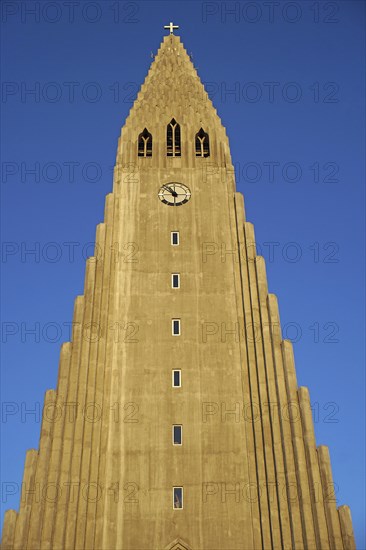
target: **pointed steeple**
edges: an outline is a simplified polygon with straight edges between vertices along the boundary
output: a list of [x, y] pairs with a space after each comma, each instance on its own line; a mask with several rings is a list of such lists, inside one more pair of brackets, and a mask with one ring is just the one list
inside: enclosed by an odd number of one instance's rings
[[176, 120], [180, 126], [182, 137], [182, 154], [185, 158], [185, 165], [192, 167], [197, 166], [194, 151], [195, 135], [202, 129], [209, 134], [211, 150], [211, 161], [219, 166], [232, 166], [228, 140], [225, 129], [200, 79], [188, 53], [177, 35], [171, 34], [165, 36], [152, 63], [123, 127], [117, 155], [117, 166], [135, 162], [138, 146], [137, 142], [139, 134], [146, 128], [152, 135], [154, 142], [154, 149], [149, 166], [156, 168], [167, 166], [166, 141], [167, 126], [172, 119]]
[[142, 110], [152, 109], [157, 110], [161, 113], [173, 108], [190, 107], [198, 107], [200, 111], [207, 106], [202, 104], [207, 102], [210, 108], [216, 112], [189, 56], [181, 41], [179, 36], [172, 34], [164, 37], [139, 93], [125, 124], [128, 124], [129, 117], [133, 118]]

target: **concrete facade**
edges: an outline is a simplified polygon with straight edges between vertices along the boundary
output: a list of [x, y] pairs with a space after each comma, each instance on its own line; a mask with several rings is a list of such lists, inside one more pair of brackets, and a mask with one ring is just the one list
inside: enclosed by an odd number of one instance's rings
[[[276, 296], [268, 293], [264, 259], [256, 254], [253, 224], [246, 222], [243, 195], [237, 193], [227, 134], [178, 36], [168, 35], [162, 43], [123, 128], [118, 147], [112, 194], [107, 195], [104, 222], [97, 227], [95, 257], [87, 259], [84, 295], [76, 297], [72, 341], [62, 345], [57, 388], [46, 393], [39, 449], [27, 451], [24, 474], [24, 490], [19, 511], [9, 510], [5, 516], [2, 549], [206, 550], [263, 549], [354, 550], [355, 544], [349, 507], [336, 507], [328, 447], [316, 447], [308, 389], [297, 387], [292, 344], [282, 339]], [[161, 201], [158, 195], [162, 187], [174, 198], [174, 181], [188, 186], [191, 195], [186, 203], [175, 207]], [[167, 156], [167, 127], [173, 117], [181, 127], [180, 156]], [[145, 127], [152, 136], [152, 156], [138, 156], [138, 137]], [[201, 127], [209, 136], [209, 156], [196, 156], [195, 139]], [[173, 508], [173, 487], [183, 487], [183, 509]], [[172, 445], [172, 425], [182, 426], [182, 445]], [[181, 387], [172, 387], [172, 370], [181, 372]], [[180, 320], [180, 335], [172, 335], [172, 320]], [[172, 288], [172, 274], [180, 274], [180, 288]], [[179, 232], [179, 246], [172, 245], [171, 232]]]

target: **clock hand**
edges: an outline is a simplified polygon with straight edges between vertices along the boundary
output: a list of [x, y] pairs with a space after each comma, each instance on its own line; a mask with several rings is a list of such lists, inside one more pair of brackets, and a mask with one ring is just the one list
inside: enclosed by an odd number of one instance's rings
[[168, 186], [167, 185], [163, 185], [163, 189], [164, 188], [170, 192], [173, 196], [173, 197], [177, 197], [178, 195], [175, 191]]
[[174, 190], [169, 187], [168, 185], [164, 184], [163, 187], [165, 189], [171, 193], [172, 194], [174, 194]]

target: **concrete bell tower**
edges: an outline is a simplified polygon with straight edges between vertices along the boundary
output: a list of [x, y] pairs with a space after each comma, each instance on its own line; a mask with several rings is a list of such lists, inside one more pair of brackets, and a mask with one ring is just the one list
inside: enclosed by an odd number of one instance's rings
[[276, 296], [268, 293], [264, 259], [256, 254], [253, 224], [246, 221], [242, 194], [237, 193], [227, 134], [171, 22], [119, 138], [112, 193], [107, 196], [104, 222], [97, 226], [95, 256], [87, 260], [84, 295], [76, 297], [72, 341], [62, 345], [57, 388], [46, 393], [39, 449], [27, 451], [20, 509], [6, 512], [2, 549], [131, 550], [244, 550], [263, 549], [353, 550], [355, 546], [349, 507], [336, 507], [328, 447], [316, 447], [308, 389], [297, 386], [291, 342], [282, 339]]

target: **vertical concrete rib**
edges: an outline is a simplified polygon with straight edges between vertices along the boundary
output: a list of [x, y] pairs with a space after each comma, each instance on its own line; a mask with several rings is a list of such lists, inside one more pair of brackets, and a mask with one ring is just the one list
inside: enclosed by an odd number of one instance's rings
[[256, 472], [255, 490], [256, 488], [260, 514], [260, 522], [262, 543], [262, 548], [267, 549], [273, 548], [270, 523], [269, 510], [269, 502], [267, 490], [267, 479], [264, 454], [263, 433], [260, 408], [259, 405], [258, 381], [256, 365], [256, 358], [254, 342], [255, 338], [252, 315], [250, 295], [249, 291], [248, 250], [244, 223], [242, 227], [238, 227], [238, 231], [241, 257], [240, 262], [242, 282], [244, 324], [243, 328], [246, 345], [247, 360], [243, 368], [247, 368], [248, 390], [246, 394], [251, 413], [251, 419], [246, 420], [247, 429], [251, 431], [250, 436], [253, 442], [248, 449], [249, 456], [250, 472]]
[[308, 477], [302, 426], [300, 408], [297, 391], [297, 384], [292, 343], [285, 339], [282, 343], [282, 353], [283, 359], [285, 380], [288, 398], [288, 413], [291, 430], [291, 434], [294, 452], [295, 469], [297, 482], [297, 492], [299, 497], [303, 535], [304, 537], [305, 548], [316, 548], [316, 541], [312, 509], [312, 504]]
[[[281, 527], [283, 549], [293, 550], [294, 546], [290, 520], [289, 504], [287, 494], [286, 465], [284, 451], [283, 432], [281, 422], [281, 408], [280, 406], [281, 400], [278, 394], [278, 379], [279, 373], [275, 373], [275, 346], [273, 342], [272, 331], [272, 318], [270, 321], [269, 311], [267, 304], [268, 292], [267, 281], [264, 258], [256, 255], [255, 264], [259, 303], [259, 307], [261, 331], [261, 338], [263, 343], [265, 366], [265, 373], [267, 385], [268, 399], [268, 405], [264, 412], [268, 416], [271, 429], [273, 449], [273, 454], [276, 477], [273, 486], [273, 498], [277, 498], [277, 503]], [[275, 343], [279, 346], [279, 341]]]
[[[50, 548], [55, 549], [64, 547], [64, 538], [66, 526], [67, 505], [68, 501], [75, 498], [75, 487], [71, 485], [70, 472], [71, 457], [74, 441], [74, 434], [75, 422], [77, 414], [77, 383], [79, 372], [79, 361], [83, 327], [84, 307], [84, 296], [78, 296], [75, 301], [73, 324], [73, 331], [67, 391], [67, 395], [64, 396], [64, 401], [60, 403], [63, 413], [63, 432], [59, 443], [60, 447], [60, 456], [59, 461], [56, 467], [55, 485], [56, 491], [55, 497], [51, 499], [54, 503], [54, 512], [45, 524], [46, 529], [51, 529], [51, 539], [49, 543], [45, 548]], [[49, 503], [46, 510], [53, 509]], [[51, 526], [48, 525], [50, 520]]]
[[344, 550], [356, 550], [356, 547], [352, 522], [351, 514], [350, 509], [347, 505], [341, 505], [338, 509], [340, 523]]
[[[244, 323], [243, 295], [244, 291], [242, 273], [242, 249], [244, 246], [244, 234], [243, 230], [245, 219], [244, 199], [241, 193], [234, 193], [235, 215], [235, 227], [237, 240], [239, 264], [238, 268], [240, 283], [240, 291], [237, 290], [238, 310], [241, 313], [239, 318], [240, 322]], [[244, 413], [244, 425], [247, 454], [248, 476], [250, 487], [258, 487], [257, 469], [256, 466], [254, 436], [252, 422], [248, 420]], [[242, 364], [242, 380], [243, 402], [245, 409], [251, 402], [248, 360], [247, 340], [242, 337], [240, 341]], [[262, 548], [262, 541], [259, 499], [255, 498], [254, 502], [250, 497], [251, 515], [253, 539], [253, 547], [257, 549]]]
[[1, 550], [13, 550], [14, 546], [14, 540], [17, 517], [17, 511], [10, 509], [5, 512], [2, 536], [1, 546]]
[[97, 356], [101, 333], [106, 327], [102, 327], [100, 321], [100, 307], [102, 287], [104, 242], [105, 234], [105, 225], [100, 223], [97, 227], [95, 246], [95, 274], [94, 297], [92, 306], [91, 327], [89, 333], [89, 360], [87, 366], [87, 384], [85, 401], [84, 426], [81, 449], [80, 479], [81, 487], [85, 487], [84, 491], [78, 493], [78, 497], [77, 514], [78, 522], [75, 541], [75, 548], [84, 548], [87, 522], [87, 509], [88, 503], [100, 497], [100, 491], [98, 480], [90, 480], [90, 473], [91, 455], [94, 450], [92, 447], [92, 434], [95, 423], [100, 423], [102, 413], [101, 404], [97, 402], [95, 398], [96, 370]]
[[[80, 358], [76, 400], [78, 404], [73, 437], [72, 454], [70, 476], [70, 483], [76, 488], [75, 497], [67, 500], [67, 513], [66, 522], [67, 528], [64, 534], [64, 547], [75, 549], [75, 542], [76, 532], [79, 531], [79, 523], [77, 513], [77, 504], [79, 498], [88, 498], [88, 487], [81, 482], [81, 463], [83, 436], [85, 424], [87, 423], [86, 414], [86, 395], [89, 371], [89, 360], [90, 342], [92, 331], [92, 314], [94, 299], [94, 294], [96, 266], [95, 257], [90, 257], [86, 263], [86, 269], [84, 289], [84, 316], [83, 321]], [[60, 536], [57, 541], [62, 541]]]
[[101, 331], [97, 351], [97, 355], [95, 393], [95, 402], [99, 404], [101, 408], [101, 420], [93, 424], [92, 439], [92, 448], [90, 468], [90, 479], [92, 483], [97, 483], [101, 493], [101, 497], [94, 501], [88, 501], [87, 506], [87, 526], [85, 538], [85, 548], [98, 548], [96, 537], [96, 518], [98, 502], [102, 500], [107, 489], [102, 478], [98, 476], [99, 463], [101, 450], [100, 445], [101, 435], [103, 426], [107, 426], [110, 419], [109, 396], [104, 395], [104, 383], [106, 346], [109, 332], [111, 328], [108, 313], [108, 306], [111, 276], [113, 265], [116, 261], [115, 252], [112, 252], [113, 210], [113, 195], [111, 194], [106, 197], [105, 214], [105, 235], [103, 251], [103, 273], [101, 293], [100, 320]]
[[40, 440], [39, 453], [35, 477], [36, 498], [33, 500], [31, 510], [28, 537], [28, 542], [26, 548], [34, 550], [38, 550], [40, 545], [42, 521], [45, 505], [45, 500], [43, 496], [43, 492], [47, 481], [48, 470], [50, 462], [50, 458], [53, 430], [54, 424], [57, 419], [57, 411], [55, 407], [56, 403], [57, 394], [55, 390], [50, 390], [46, 392], [44, 404]]
[[[69, 381], [71, 355], [72, 353], [72, 342], [67, 342], [62, 345], [60, 355], [58, 383], [56, 393], [56, 416], [54, 422], [48, 472], [42, 488], [42, 492], [41, 497], [44, 504], [44, 508], [41, 520], [41, 538], [38, 540], [32, 538], [32, 542], [37, 548], [46, 549], [50, 549], [52, 541], [52, 533], [54, 525], [54, 518], [56, 510], [59, 481], [63, 444], [64, 430], [66, 419], [66, 406]], [[74, 317], [74, 321], [78, 319], [76, 303], [75, 300]], [[49, 497], [48, 488], [54, 489], [53, 497]]]
[[267, 380], [262, 331], [256, 274], [255, 268], [256, 250], [254, 231], [253, 224], [246, 222], [244, 227], [248, 257], [248, 263], [249, 285], [252, 319], [254, 330], [255, 351], [258, 387], [259, 407], [263, 432], [263, 440], [267, 496], [270, 515], [272, 542], [274, 548], [281, 548], [283, 545], [283, 538], [279, 515], [277, 483], [271, 421], [271, 417], [268, 413], [269, 401], [268, 385]]
[[16, 524], [13, 549], [16, 550], [25, 550], [27, 543], [30, 514], [32, 502], [35, 495], [35, 491], [34, 482], [37, 464], [38, 453], [35, 449], [27, 450], [22, 486], [20, 508]]
[[317, 450], [322, 485], [326, 519], [328, 529], [330, 546], [332, 550], [343, 550], [343, 545], [338, 513], [337, 510], [333, 479], [330, 461], [329, 450], [327, 446], [319, 446]]
[[317, 549], [326, 550], [330, 548], [325, 513], [324, 509], [323, 494], [318, 461], [316, 448], [312, 413], [308, 389], [305, 387], [300, 387], [298, 391], [302, 424], [306, 458], [307, 468], [309, 476], [310, 490], [310, 495], [312, 500], [313, 514], [317, 544]]
[[[278, 411], [279, 419], [278, 417], [283, 459], [284, 474], [280, 488], [280, 502], [286, 500], [288, 507], [289, 518], [291, 529], [292, 548], [297, 549], [303, 549], [305, 544], [302, 529], [301, 515], [299, 499], [297, 487], [296, 468], [290, 422], [287, 414], [288, 410], [289, 396], [287, 390], [285, 379], [284, 368], [281, 345], [282, 341], [280, 319], [278, 309], [277, 299], [275, 295], [269, 294], [267, 298], [267, 304], [271, 337], [274, 368], [274, 382], [276, 391], [275, 404]], [[261, 263], [263, 271], [265, 270], [264, 259]]]
[[[99, 478], [105, 489], [103, 496], [97, 504], [95, 548], [112, 548], [116, 546], [117, 514], [118, 504], [120, 496], [120, 461], [121, 457], [118, 442], [115, 449], [113, 444], [120, 419], [116, 419], [112, 407], [120, 405], [119, 373], [114, 364], [116, 343], [114, 340], [115, 336], [113, 332], [109, 331], [107, 336], [105, 360], [104, 397], [110, 415], [103, 417], [103, 421], [100, 446]], [[110, 282], [108, 301], [108, 318], [110, 323], [118, 322], [120, 315], [117, 309], [118, 297], [118, 290], [116, 286], [116, 276], [121, 259], [120, 252], [121, 243], [119, 230], [120, 220], [120, 198], [114, 194], [113, 206], [113, 226], [112, 245], [116, 251], [114, 267], [111, 259], [112, 272]]]

